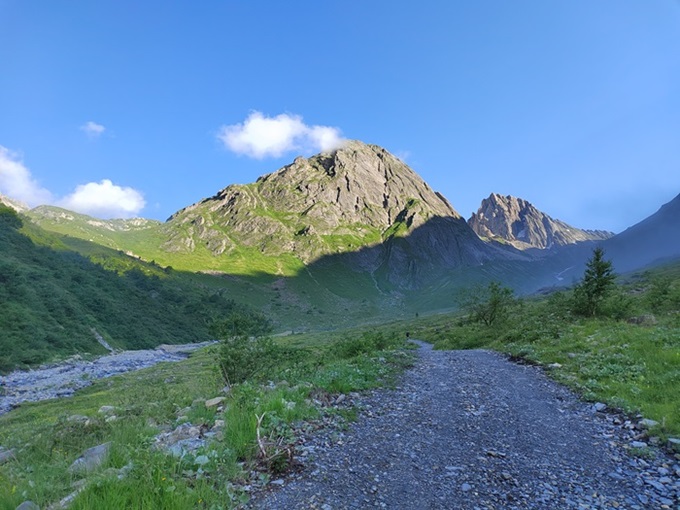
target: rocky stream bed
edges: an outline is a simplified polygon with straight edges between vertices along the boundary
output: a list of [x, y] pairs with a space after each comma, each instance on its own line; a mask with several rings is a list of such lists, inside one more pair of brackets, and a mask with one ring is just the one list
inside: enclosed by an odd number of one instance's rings
[[213, 342], [178, 345], [160, 345], [156, 349], [146, 350], [125, 351], [102, 356], [92, 360], [87, 360], [77, 355], [65, 361], [48, 365], [25, 371], [15, 371], [5, 376], [0, 376], [0, 415], [9, 411], [23, 402], [31, 402], [71, 396], [79, 389], [89, 386], [96, 380], [148, 367], [161, 362], [170, 362], [185, 359], [189, 353]]

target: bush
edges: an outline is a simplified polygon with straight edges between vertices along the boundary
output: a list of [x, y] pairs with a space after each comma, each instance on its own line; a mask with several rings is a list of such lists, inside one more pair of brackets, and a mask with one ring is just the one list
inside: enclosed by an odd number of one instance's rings
[[277, 360], [278, 349], [271, 338], [267, 335], [272, 329], [270, 321], [262, 314], [256, 312], [240, 310], [232, 312], [226, 319], [214, 323], [211, 329], [222, 342], [219, 353], [219, 367], [225, 381], [228, 385], [241, 383], [260, 374], [265, 370], [275, 364]]
[[251, 338], [247, 336], [236, 336], [222, 340], [219, 353], [219, 367], [225, 382], [229, 385], [241, 383], [263, 373], [267, 369], [275, 365], [277, 358], [277, 348], [271, 337]]
[[469, 294], [463, 301], [463, 306], [469, 313], [469, 317], [472, 322], [477, 322], [487, 326], [500, 326], [506, 323], [511, 316], [511, 311], [519, 304], [512, 289], [503, 286], [498, 282], [493, 281], [489, 283], [486, 288], [476, 290]]
[[624, 292], [621, 288], [615, 287], [608, 297], [604, 300], [600, 306], [600, 315], [618, 320], [623, 320], [628, 318], [635, 313], [636, 304], [632, 297]]

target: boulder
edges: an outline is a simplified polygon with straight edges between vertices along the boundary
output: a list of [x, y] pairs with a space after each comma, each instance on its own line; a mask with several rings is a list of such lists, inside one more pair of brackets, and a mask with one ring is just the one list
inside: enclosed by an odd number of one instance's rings
[[205, 405], [207, 409], [208, 408], [214, 407], [224, 402], [225, 398], [226, 397], [219, 396], [221, 397], [216, 397], [205, 401]]
[[653, 326], [657, 324], [657, 320], [655, 316], [651, 314], [646, 314], [643, 315], [631, 317], [626, 321], [631, 324], [635, 324], [645, 326]]
[[638, 428], [641, 429], [649, 429], [655, 427], [659, 425], [659, 422], [649, 419], [643, 419], [638, 422]]
[[73, 473], [84, 472], [88, 473], [93, 471], [103, 464], [107, 457], [112, 443], [108, 442], [91, 448], [87, 450], [77, 459], [73, 463], [69, 468], [69, 472]]
[[31, 501], [24, 501], [15, 509], [18, 510], [40, 510], [40, 508], [38, 505]]
[[193, 426], [189, 423], [183, 423], [171, 432], [164, 432], [155, 437], [155, 447], [160, 450], [165, 450], [175, 456], [180, 457], [189, 452], [194, 452], [204, 445], [205, 441], [202, 437], [202, 433], [199, 427]]
[[83, 415], [79, 415], [75, 414], [77, 415], [72, 415], [67, 418], [67, 421], [71, 423], [81, 423], [86, 424], [89, 422], [89, 418]]

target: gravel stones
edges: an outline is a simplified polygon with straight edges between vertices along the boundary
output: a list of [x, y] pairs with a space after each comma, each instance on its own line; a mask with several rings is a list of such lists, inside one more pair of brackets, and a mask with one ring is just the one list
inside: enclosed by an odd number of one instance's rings
[[592, 410], [595, 412], [601, 412], [605, 411], [607, 407], [606, 404], [599, 402], [592, 405]]
[[92, 361], [86, 361], [77, 356], [63, 362], [27, 371], [16, 371], [0, 378], [0, 384], [4, 389], [4, 394], [0, 396], [0, 415], [23, 403], [71, 396], [79, 389], [89, 386], [95, 380], [149, 367], [160, 362], [170, 362], [184, 360], [189, 353], [214, 342], [201, 343], [170, 346], [160, 346], [156, 349], [148, 350], [127, 351], [98, 358]]
[[322, 508], [324, 504], [334, 509], [392, 508], [463, 509], [628, 509], [667, 508], [677, 510], [680, 499], [679, 461], [655, 449], [645, 449], [645, 458], [631, 456], [627, 450], [637, 431], [624, 426], [621, 418], [601, 411], [593, 413], [592, 405], [581, 403], [570, 391], [548, 380], [539, 368], [512, 364], [496, 353], [484, 351], [433, 351], [423, 345], [419, 363], [406, 373], [398, 388], [352, 398], [362, 411], [358, 420], [346, 429], [329, 429], [302, 437], [297, 459], [305, 466], [301, 472], [290, 475], [283, 487], [254, 492], [249, 508], [276, 509]]

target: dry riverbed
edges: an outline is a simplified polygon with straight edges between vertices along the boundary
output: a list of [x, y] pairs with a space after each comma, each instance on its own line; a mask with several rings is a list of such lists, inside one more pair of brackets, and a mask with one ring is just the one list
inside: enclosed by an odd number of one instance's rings
[[107, 355], [89, 361], [76, 356], [62, 362], [43, 366], [33, 370], [13, 372], [5, 376], [0, 376], [0, 416], [23, 402], [31, 402], [71, 396], [79, 389], [89, 386], [95, 380], [149, 367], [160, 362], [172, 362], [185, 359], [190, 352], [214, 342], [199, 343], [179, 345], [162, 345], [152, 350], [125, 351]]

